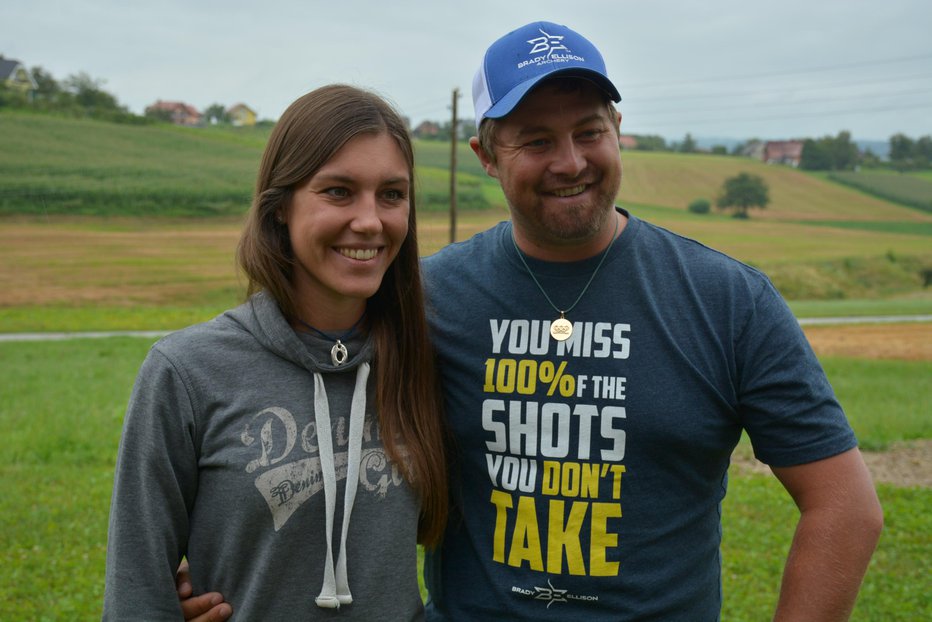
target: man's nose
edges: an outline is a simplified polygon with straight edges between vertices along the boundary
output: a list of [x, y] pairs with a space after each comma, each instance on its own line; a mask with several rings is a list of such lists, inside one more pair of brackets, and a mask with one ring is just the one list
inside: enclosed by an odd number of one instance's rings
[[582, 173], [586, 166], [586, 159], [583, 150], [571, 140], [560, 142], [555, 151], [553, 161], [551, 162], [550, 169], [553, 173], [571, 177], [575, 177]]

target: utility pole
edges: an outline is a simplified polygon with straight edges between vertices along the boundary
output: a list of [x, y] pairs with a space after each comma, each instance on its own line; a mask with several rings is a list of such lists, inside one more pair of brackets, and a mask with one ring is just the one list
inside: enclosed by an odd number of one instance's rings
[[456, 187], [456, 169], [457, 161], [456, 157], [458, 133], [457, 102], [459, 95], [458, 87], [453, 89], [452, 97], [451, 149], [450, 166], [450, 243], [456, 242], [456, 226], [457, 210]]

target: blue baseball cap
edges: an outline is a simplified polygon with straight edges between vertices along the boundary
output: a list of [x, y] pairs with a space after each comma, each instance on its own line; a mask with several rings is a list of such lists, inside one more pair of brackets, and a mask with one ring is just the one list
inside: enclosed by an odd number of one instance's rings
[[622, 100], [618, 91], [608, 78], [603, 58], [595, 46], [580, 34], [563, 25], [542, 21], [528, 24], [510, 32], [493, 43], [488, 49], [473, 81], [473, 98], [477, 129], [484, 118], [501, 118], [509, 114], [533, 87], [543, 80], [557, 75], [582, 77], [593, 82], [606, 92], [614, 103]]

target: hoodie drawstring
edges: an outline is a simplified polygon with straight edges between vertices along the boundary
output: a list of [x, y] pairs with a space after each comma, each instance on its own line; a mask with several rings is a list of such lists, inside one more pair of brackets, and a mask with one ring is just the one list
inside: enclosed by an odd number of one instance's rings
[[352, 603], [352, 596], [348, 585], [346, 541], [358, 484], [366, 403], [367, 382], [370, 369], [369, 363], [363, 362], [357, 369], [356, 382], [351, 404], [345, 493], [339, 557], [335, 567], [333, 561], [332, 538], [335, 509], [336, 480], [329, 405], [322, 375], [316, 371], [314, 375], [314, 408], [321, 468], [323, 477], [326, 509], [326, 536], [327, 548], [322, 589], [315, 601], [318, 606], [324, 608], [338, 608], [343, 605]]

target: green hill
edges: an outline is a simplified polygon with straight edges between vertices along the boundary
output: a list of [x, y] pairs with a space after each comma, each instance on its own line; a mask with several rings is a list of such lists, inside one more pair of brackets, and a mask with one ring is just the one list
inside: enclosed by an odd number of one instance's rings
[[[139, 215], [180, 216], [234, 215], [242, 213], [248, 206], [261, 153], [269, 132], [263, 128], [183, 128], [167, 125], [138, 126], [0, 111], [0, 134], [4, 143], [0, 153], [0, 214]], [[696, 198], [713, 199], [725, 179], [744, 170], [762, 176], [770, 187], [771, 205], [752, 214], [755, 220], [826, 222], [909, 228], [912, 232], [932, 225], [932, 214], [900, 206], [832, 181], [785, 167], [769, 166], [748, 159], [719, 156], [625, 151], [621, 204], [673, 208], [682, 212]], [[420, 210], [446, 210], [448, 202], [450, 146], [445, 142], [416, 142], [417, 184]], [[505, 205], [496, 181], [486, 176], [467, 144], [457, 146], [459, 207], [468, 210]]]
[[769, 165], [745, 158], [721, 156], [646, 152], [623, 152], [624, 173], [620, 201], [670, 207], [685, 208], [693, 199], [704, 198], [714, 200], [725, 179], [745, 171], [762, 177], [769, 187], [771, 203], [765, 210], [753, 210], [753, 218], [784, 220], [833, 221], [897, 221], [917, 223], [932, 223], [932, 215], [871, 196], [859, 191], [789, 167]]
[[0, 213], [104, 215], [206, 215], [240, 213], [248, 207], [257, 167], [269, 131], [250, 128], [213, 128], [193, 129], [164, 125], [130, 126], [83, 119], [68, 119], [51, 116], [2, 113], [0, 117], [0, 134], [4, 143], [0, 153]]
[[[932, 213], [900, 206], [820, 176], [740, 158], [666, 153], [623, 152], [624, 177], [618, 202], [635, 214], [764, 269], [789, 299], [821, 299], [901, 297], [927, 310], [932, 299], [927, 286], [932, 277]], [[211, 216], [240, 216], [248, 207], [261, 152], [268, 136], [268, 128], [181, 128], [168, 125], [135, 126], [0, 111], [0, 216], [27, 215], [23, 218], [0, 220], [0, 235], [9, 234], [0, 248], [0, 257], [17, 265], [15, 256], [3, 253], [24, 235], [15, 221], [29, 222], [41, 215], [41, 225], [66, 221], [55, 216], [104, 216], [83, 221], [93, 228], [116, 226], [113, 216], [144, 217], [145, 229], [171, 225], [171, 217], [201, 217], [197, 226], [211, 228]], [[423, 141], [415, 143], [420, 224], [419, 241], [423, 252], [433, 252], [448, 242], [449, 144]], [[458, 144], [459, 239], [508, 216], [497, 181], [486, 176], [467, 144]], [[737, 220], [717, 211], [704, 215], [691, 214], [686, 207], [697, 198], [713, 199], [725, 179], [744, 170], [762, 176], [769, 186], [772, 203], [765, 210], [754, 210], [750, 220]], [[221, 240], [217, 271], [229, 270], [229, 247], [235, 239], [234, 220], [215, 218]], [[180, 262], [198, 266], [206, 261], [204, 240], [194, 244], [198, 254]], [[37, 262], [26, 253], [39, 270], [49, 267], [47, 255]]]

